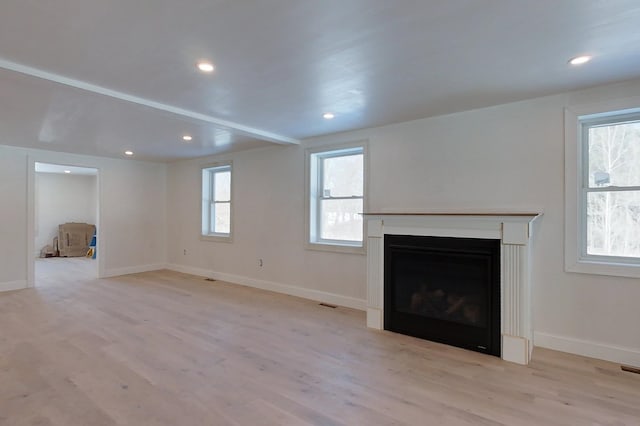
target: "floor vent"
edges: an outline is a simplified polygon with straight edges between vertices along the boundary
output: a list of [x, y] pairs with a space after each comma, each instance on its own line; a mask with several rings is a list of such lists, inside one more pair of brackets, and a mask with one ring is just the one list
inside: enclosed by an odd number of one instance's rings
[[319, 303], [320, 306], [326, 307], [334, 309], [338, 307], [336, 305], [332, 305], [327, 303]]
[[216, 281], [215, 279], [211, 278], [205, 278], [205, 281], [209, 281], [212, 282]]
[[622, 371], [638, 374], [640, 374], [640, 368], [630, 366], [622, 365], [621, 368]]

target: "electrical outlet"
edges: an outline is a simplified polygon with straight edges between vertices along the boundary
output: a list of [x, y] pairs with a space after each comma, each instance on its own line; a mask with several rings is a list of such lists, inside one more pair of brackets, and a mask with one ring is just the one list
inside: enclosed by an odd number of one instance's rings
[[263, 267], [263, 259], [258, 259], [258, 265], [259, 267]]
[[185, 255], [187, 255], [187, 251], [185, 248], [183, 251], [183, 255], [187, 256]]

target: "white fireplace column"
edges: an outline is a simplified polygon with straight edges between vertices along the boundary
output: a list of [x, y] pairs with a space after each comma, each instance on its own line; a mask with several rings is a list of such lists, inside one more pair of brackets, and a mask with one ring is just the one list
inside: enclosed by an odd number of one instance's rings
[[531, 315], [531, 287], [529, 267], [531, 224], [539, 215], [538, 213], [423, 213], [419, 214], [395, 213], [365, 213], [368, 234], [367, 247], [367, 327], [384, 330], [384, 235], [406, 235], [496, 239], [501, 240], [501, 356], [504, 360], [525, 365], [529, 363], [533, 345], [533, 335]]

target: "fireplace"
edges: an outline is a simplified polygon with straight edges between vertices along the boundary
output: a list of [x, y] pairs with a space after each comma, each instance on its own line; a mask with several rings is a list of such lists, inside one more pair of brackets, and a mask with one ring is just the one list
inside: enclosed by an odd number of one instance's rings
[[400, 235], [384, 235], [384, 329], [468, 349], [500, 357], [500, 241], [495, 239], [485, 239]]
[[[450, 212], [446, 213], [364, 213], [367, 229], [367, 326], [376, 329], [388, 329], [441, 341], [441, 335], [427, 335], [422, 326], [420, 332], [412, 329], [414, 321], [427, 318], [439, 327], [426, 327], [430, 333], [440, 333], [447, 328], [454, 330], [449, 336], [465, 335], [460, 330], [471, 331], [467, 335], [475, 336], [462, 343], [447, 339], [447, 343], [499, 356], [504, 360], [527, 365], [533, 348], [533, 333], [531, 317], [531, 303], [530, 250], [532, 223], [541, 215], [537, 213], [478, 213]], [[398, 246], [406, 246], [403, 241], [405, 236], [431, 238], [432, 242], [444, 237], [458, 240], [492, 240], [487, 247], [478, 250], [492, 252], [480, 255], [457, 250], [444, 246], [425, 248], [412, 247], [401, 249], [397, 264], [414, 263], [423, 266], [412, 266], [406, 274], [391, 270], [385, 264], [385, 259], [394, 248], [385, 246], [386, 241], [399, 241]], [[498, 286], [492, 281], [491, 290], [479, 290], [466, 283], [473, 276], [487, 274], [500, 281]], [[450, 305], [429, 310], [428, 306], [420, 307], [428, 292], [437, 297], [425, 303], [438, 304], [437, 295], [442, 298], [453, 293]], [[457, 272], [456, 261], [475, 256], [475, 265], [467, 276]], [[466, 307], [467, 313], [460, 314], [454, 299], [460, 299], [462, 290], [470, 293], [465, 299], [477, 301]], [[399, 290], [385, 289], [385, 279], [389, 274], [397, 280], [405, 282], [407, 288]], [[447, 267], [435, 267], [443, 251], [455, 254]], [[445, 280], [453, 287], [447, 290], [437, 288]], [[451, 277], [462, 280], [463, 284], [451, 284]], [[397, 309], [395, 314], [386, 311], [395, 304]], [[487, 301], [486, 307], [475, 304], [479, 301]], [[481, 261], [477, 257], [492, 260]], [[432, 272], [439, 268], [441, 273]], [[496, 255], [496, 244], [499, 248]]]

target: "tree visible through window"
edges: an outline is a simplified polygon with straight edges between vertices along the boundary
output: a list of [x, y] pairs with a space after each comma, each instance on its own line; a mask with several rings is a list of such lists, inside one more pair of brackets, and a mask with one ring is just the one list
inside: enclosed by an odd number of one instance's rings
[[583, 255], [632, 258], [640, 259], [640, 114], [611, 116], [582, 121], [584, 150], [585, 154], [583, 166]]
[[364, 151], [362, 147], [326, 151], [310, 154], [310, 242], [315, 243], [353, 246], [362, 247], [363, 235], [363, 220], [361, 214], [364, 208]]

